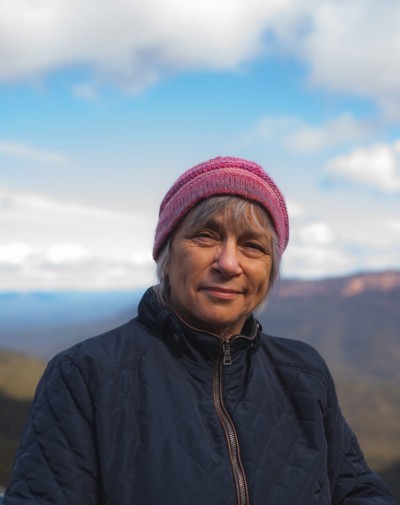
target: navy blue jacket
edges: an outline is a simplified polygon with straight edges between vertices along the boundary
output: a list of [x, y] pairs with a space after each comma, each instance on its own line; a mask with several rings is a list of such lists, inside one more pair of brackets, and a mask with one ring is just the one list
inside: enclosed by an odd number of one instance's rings
[[167, 308], [157, 301], [153, 290], [148, 290], [140, 304], [138, 317], [117, 329], [83, 342], [60, 354], [52, 360], [39, 384], [3, 505], [233, 505], [237, 504], [266, 505], [366, 505], [395, 504], [382, 481], [368, 469], [355, 437], [343, 418], [338, 406], [333, 383], [325, 364], [314, 349], [301, 342], [275, 338], [262, 334], [254, 319], [249, 319], [243, 335], [235, 337], [228, 347], [223, 348], [218, 338], [187, 327]]

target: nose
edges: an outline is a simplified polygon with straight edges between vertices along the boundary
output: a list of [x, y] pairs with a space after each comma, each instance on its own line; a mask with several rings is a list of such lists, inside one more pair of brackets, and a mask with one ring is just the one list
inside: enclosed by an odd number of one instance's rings
[[214, 267], [222, 276], [227, 278], [239, 275], [242, 271], [242, 269], [238, 257], [237, 243], [232, 240], [228, 240], [223, 242], [217, 252], [214, 262]]

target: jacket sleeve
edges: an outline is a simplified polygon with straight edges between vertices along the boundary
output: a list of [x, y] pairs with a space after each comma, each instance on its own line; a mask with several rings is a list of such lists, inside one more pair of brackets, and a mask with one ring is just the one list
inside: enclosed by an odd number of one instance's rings
[[50, 362], [39, 384], [26, 425], [21, 445], [15, 460], [10, 481], [5, 494], [3, 505], [99, 505], [98, 495], [95, 438], [93, 423], [93, 406], [87, 385], [78, 368], [68, 357], [60, 356]]
[[356, 437], [346, 422], [339, 407], [332, 378], [328, 371], [328, 407], [325, 413], [325, 428], [328, 447], [328, 463], [331, 485], [332, 505], [396, 505], [394, 499], [384, 483], [378, 475], [371, 471], [366, 462]]

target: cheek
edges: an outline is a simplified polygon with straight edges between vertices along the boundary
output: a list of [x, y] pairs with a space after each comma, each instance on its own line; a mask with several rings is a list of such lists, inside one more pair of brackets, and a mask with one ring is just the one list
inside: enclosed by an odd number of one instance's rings
[[175, 247], [171, 252], [170, 262], [167, 271], [171, 287], [174, 291], [182, 291], [190, 283], [194, 273], [195, 262], [192, 260], [190, 252], [183, 247]]
[[267, 291], [268, 291], [270, 275], [271, 271], [271, 263], [263, 264], [258, 267], [253, 273], [252, 277], [254, 280], [254, 284], [253, 284], [257, 291], [257, 293], [264, 296]]
[[171, 289], [175, 291], [184, 284], [184, 268], [182, 268], [182, 262], [177, 261], [179, 260], [174, 260], [170, 265], [168, 269], [168, 273], [169, 281]]

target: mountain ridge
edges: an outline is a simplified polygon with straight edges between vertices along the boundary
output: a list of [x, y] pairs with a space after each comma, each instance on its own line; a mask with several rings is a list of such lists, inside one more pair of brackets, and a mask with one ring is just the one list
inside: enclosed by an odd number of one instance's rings
[[[308, 281], [283, 278], [274, 289], [263, 310], [255, 312], [265, 332], [273, 335], [302, 340], [317, 348], [338, 376], [360, 377], [368, 381], [400, 379], [400, 271], [391, 270]], [[81, 340], [104, 332], [124, 323], [136, 315], [137, 305], [142, 295], [143, 290], [96, 293], [84, 292], [65, 292], [0, 293], [0, 347], [24, 352], [46, 360], [58, 352]]]
[[330, 294], [345, 297], [355, 296], [367, 293], [386, 293], [400, 289], [400, 271], [394, 270], [388, 270], [380, 272], [366, 272], [345, 276], [310, 280], [306, 280], [290, 278], [279, 281], [277, 286], [274, 290], [274, 295], [283, 298], [287, 298], [295, 296], [300, 297], [305, 297]]

